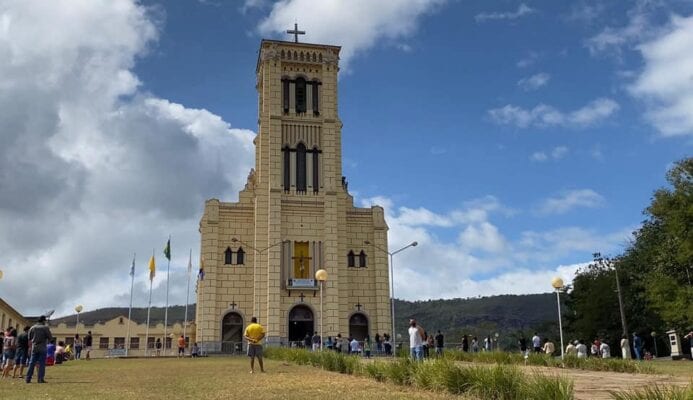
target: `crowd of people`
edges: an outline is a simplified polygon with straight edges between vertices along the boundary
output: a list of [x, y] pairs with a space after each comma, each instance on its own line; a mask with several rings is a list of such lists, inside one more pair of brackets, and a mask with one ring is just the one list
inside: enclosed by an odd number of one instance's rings
[[[38, 369], [37, 378], [38, 383], [45, 383], [45, 369], [47, 361], [56, 362], [62, 362], [66, 350], [63, 342], [56, 343], [46, 322], [46, 316], [41, 316], [33, 327], [25, 327], [20, 334], [15, 327], [9, 327], [2, 334], [2, 344], [3, 348], [1, 365], [2, 373], [2, 378], [9, 378], [12, 371], [12, 378], [25, 379], [26, 383], [31, 383], [35, 370]], [[27, 373], [24, 377], [25, 367]]]
[[324, 342], [316, 330], [313, 335], [307, 334], [302, 342], [294, 342], [292, 345], [316, 351], [322, 348], [329, 350], [352, 355], [358, 354], [366, 357], [370, 357], [374, 355], [392, 355], [393, 351], [393, 344], [391, 340], [390, 335], [386, 333], [381, 335], [377, 332], [372, 340], [368, 334], [363, 340], [359, 340], [354, 336], [343, 337], [339, 332], [334, 338], [328, 335]]

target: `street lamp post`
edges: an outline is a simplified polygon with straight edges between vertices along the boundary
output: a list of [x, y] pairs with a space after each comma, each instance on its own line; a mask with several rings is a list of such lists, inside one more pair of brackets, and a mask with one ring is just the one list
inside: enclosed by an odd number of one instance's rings
[[327, 270], [321, 269], [315, 272], [315, 277], [318, 281], [320, 285], [320, 351], [322, 351], [323, 347], [324, 338], [323, 333], [323, 288], [326, 281], [327, 281], [328, 275]]
[[254, 315], [260, 320], [259, 310], [259, 306], [256, 295], [257, 291], [257, 256], [270, 249], [284, 242], [285, 241], [280, 241], [260, 250], [234, 237], [230, 240], [235, 243], [237, 242], [244, 246], [249, 248], [254, 251], [253, 264], [253, 295], [254, 311]]
[[77, 314], [77, 320], [75, 328], [76, 333], [78, 333], [78, 329], [79, 319], [80, 314], [83, 309], [83, 306], [81, 305], [77, 305], [75, 308], [75, 310]]
[[558, 312], [559, 327], [561, 346], [561, 359], [564, 360], [564, 344], [562, 326], [561, 310], [560, 299], [560, 291], [564, 288], [564, 284], [563, 280], [559, 277], [554, 277], [551, 282], [551, 284], [556, 291]]
[[[391, 339], [394, 345], [396, 340], [395, 331], [395, 312], [394, 277], [394, 264], [393, 259], [394, 255], [403, 251], [411, 247], [416, 247], [418, 244], [417, 240], [395, 251], [391, 252], [367, 240], [363, 243], [367, 245], [372, 245], [377, 249], [384, 252], [389, 255], [390, 259], [390, 264], [391, 294], [390, 298], [391, 306], [391, 324], [392, 334]], [[393, 346], [393, 355], [396, 355], [397, 346]]]

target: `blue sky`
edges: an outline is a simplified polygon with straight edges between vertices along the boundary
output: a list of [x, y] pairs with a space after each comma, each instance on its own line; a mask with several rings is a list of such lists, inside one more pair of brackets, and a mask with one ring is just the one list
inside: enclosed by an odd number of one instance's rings
[[[0, 52], [8, 55], [0, 67], [14, 84], [1, 101], [41, 99], [31, 118], [45, 122], [51, 129], [20, 128], [25, 137], [41, 137], [49, 144], [28, 172], [3, 153], [12, 183], [27, 179], [31, 184], [6, 184], [5, 197], [52, 196], [60, 201], [0, 207], [0, 247], [6, 255], [0, 262], [15, 289], [9, 292], [31, 312], [45, 308], [69, 309], [75, 298], [92, 306], [122, 304], [128, 296], [127, 276], [120, 274], [135, 252], [147, 254], [161, 246], [170, 232], [174, 237], [174, 298], [184, 299], [183, 277], [189, 248], [200, 250], [196, 227], [204, 198], [235, 199], [254, 160], [250, 141], [258, 124], [254, 71], [261, 38], [290, 39], [282, 32], [296, 21], [308, 34], [301, 41], [342, 45], [339, 110], [342, 122], [344, 173], [359, 206], [386, 205], [393, 250], [417, 239], [421, 245], [397, 257], [397, 296], [412, 299], [549, 291], [549, 277], [562, 274], [568, 281], [594, 250], [617, 255], [640, 222], [653, 191], [664, 184], [664, 174], [671, 163], [693, 153], [693, 1], [600, 2], [411, 0], [376, 3], [367, 1], [187, 1], [171, 2], [149, 1], [119, 7], [91, 5], [70, 14], [66, 4], [42, 8], [31, 2], [0, 8]], [[18, 289], [16, 275], [28, 268], [44, 268], [49, 273], [100, 280], [94, 289], [76, 279], [74, 296], [48, 300]], [[49, 89], [29, 84], [22, 71], [45, 74]], [[24, 115], [19, 111], [0, 120], [0, 127], [15, 127]], [[61, 231], [45, 233], [43, 213], [52, 217]], [[101, 236], [89, 244], [90, 254], [74, 254], [87, 237]], [[58, 171], [62, 189], [36, 183], [57, 181], [44, 170]], [[137, 277], [138, 294], [146, 292], [146, 277]], [[2, 134], [18, 150], [21, 136]], [[114, 288], [112, 298], [97, 295], [103, 288]], [[37, 219], [15, 230], [20, 219]], [[171, 188], [186, 188], [184, 195]]]

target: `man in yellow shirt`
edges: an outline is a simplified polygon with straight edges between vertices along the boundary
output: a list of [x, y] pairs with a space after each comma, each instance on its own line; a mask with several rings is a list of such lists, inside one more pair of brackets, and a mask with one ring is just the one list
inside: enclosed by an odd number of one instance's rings
[[265, 372], [263, 365], [263, 348], [261, 342], [265, 335], [264, 328], [258, 323], [256, 317], [251, 317], [251, 323], [246, 328], [244, 332], [244, 337], [248, 342], [247, 354], [250, 358], [251, 374], [254, 373], [254, 361], [257, 356], [261, 372]]

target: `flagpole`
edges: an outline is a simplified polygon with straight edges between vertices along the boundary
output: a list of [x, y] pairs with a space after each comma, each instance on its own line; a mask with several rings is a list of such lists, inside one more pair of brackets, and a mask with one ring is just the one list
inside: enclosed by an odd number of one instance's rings
[[[192, 257], [192, 249], [190, 249], [189, 263], [188, 266], [187, 281], [186, 300], [184, 318], [184, 324], [183, 335], [185, 341], [187, 331], [188, 317], [189, 292], [190, 281], [190, 277], [192, 268], [191, 255]], [[187, 346], [187, 341], [186, 343], [186, 348]]]
[[130, 336], [131, 315], [133, 300], [134, 276], [136, 253], [134, 253], [133, 257], [133, 261], [130, 273], [131, 277], [131, 292], [129, 309], [128, 316], [128, 326], [127, 330], [126, 349], [126, 356], [129, 356], [130, 342], [131, 341]]
[[[147, 321], [146, 331], [145, 350], [145, 357], [147, 356], [148, 348], [148, 338], [149, 334], [150, 316], [151, 305], [152, 293], [152, 286], [153, 278], [151, 272], [151, 266], [150, 269], [150, 283], [149, 300], [148, 304]], [[155, 250], [153, 249], [152, 259], [154, 255]]]
[[166, 304], [165, 313], [164, 332], [164, 336], [163, 340], [164, 344], [164, 356], [166, 353], [166, 344], [168, 320], [169, 295], [169, 283], [170, 261], [170, 243], [171, 237], [169, 234], [169, 238], [167, 244], [168, 253], [167, 260], [168, 258], [167, 267], [166, 290]]

